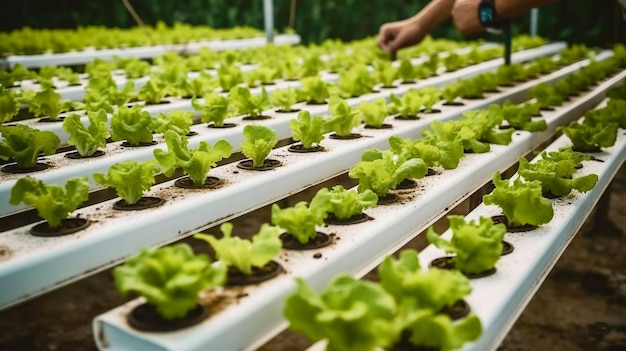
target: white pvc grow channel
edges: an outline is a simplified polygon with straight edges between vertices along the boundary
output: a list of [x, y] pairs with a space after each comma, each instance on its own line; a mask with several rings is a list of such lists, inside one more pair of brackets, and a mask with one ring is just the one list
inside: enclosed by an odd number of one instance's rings
[[[439, 170], [439, 174], [419, 180], [417, 189], [397, 192], [401, 198], [399, 203], [372, 208], [365, 211], [374, 220], [359, 224], [347, 226], [325, 226], [322, 230], [327, 233], [335, 233], [338, 238], [332, 246], [309, 252], [283, 250], [278, 259], [285, 269], [286, 273], [268, 282], [247, 287], [229, 288], [208, 293], [211, 297], [226, 299], [227, 303], [216, 308], [214, 314], [200, 324], [183, 330], [165, 333], [146, 333], [130, 328], [126, 321], [127, 312], [144, 300], [137, 299], [97, 317], [94, 321], [94, 334], [100, 350], [124, 350], [128, 349], [189, 351], [194, 350], [251, 350], [265, 342], [284, 327], [281, 311], [284, 297], [296, 287], [292, 279], [296, 276], [302, 277], [316, 289], [321, 289], [338, 272], [350, 272], [360, 277], [379, 264], [384, 255], [396, 250], [487, 181], [496, 170], [507, 169], [521, 157], [552, 135], [556, 127], [578, 118], [584, 111], [600, 101], [605, 90], [622, 80], [626, 75], [625, 71], [604, 83], [590, 93], [554, 111], [544, 114], [550, 129], [542, 133], [515, 132], [513, 142], [507, 146], [492, 145], [492, 150], [485, 154], [468, 154], [462, 160], [458, 168], [451, 170]], [[305, 159], [296, 164], [309, 172], [316, 172]], [[314, 259], [314, 253], [321, 253], [321, 259]], [[306, 172], [296, 175], [306, 177]], [[276, 190], [268, 186], [268, 192]]]
[[[420, 81], [415, 85], [403, 85], [395, 90], [389, 90], [389, 93], [400, 93], [404, 92], [410, 88], [429, 86], [441, 87], [459, 79], [472, 77], [482, 73], [494, 70], [503, 63], [503, 59], [495, 59], [470, 66], [447, 74], [443, 74], [435, 77]], [[563, 43], [554, 43], [543, 46], [514, 53], [512, 56], [512, 62], [524, 62], [544, 56], [555, 54], [565, 49], [566, 45]], [[146, 106], [145, 110], [149, 111], [153, 116], [160, 112], [167, 113], [174, 110], [194, 110], [191, 104], [191, 99], [167, 98], [170, 103], [150, 106]], [[36, 119], [31, 119], [27, 120], [13, 122], [17, 124], [24, 124], [43, 131], [47, 130], [52, 131], [59, 136], [61, 140], [61, 144], [66, 144], [68, 139], [68, 135], [62, 128], [60, 123], [43, 123]], [[302, 84], [298, 81], [286, 81], [265, 87], [266, 91], [270, 93], [275, 90], [291, 88], [300, 88]], [[326, 73], [322, 77], [325, 81], [334, 82], [338, 81], [338, 74]], [[254, 88], [250, 90], [254, 94], [261, 94], [261, 88]], [[86, 124], [88, 123], [87, 116], [82, 116], [81, 121]], [[202, 102], [203, 98], [198, 100]]]
[[[561, 255], [584, 223], [626, 158], [626, 135], [623, 129], [619, 129], [616, 143], [613, 147], [603, 148], [601, 153], [594, 153], [593, 156], [604, 162], [585, 161], [583, 169], [579, 170], [575, 176], [590, 174], [598, 174], [599, 180], [595, 187], [587, 193], [580, 193], [575, 190], [565, 197], [551, 200], [554, 210], [554, 217], [550, 222], [530, 232], [522, 233], [507, 233], [504, 239], [515, 247], [513, 253], [503, 257], [496, 265], [497, 272], [491, 276], [471, 280], [472, 294], [465, 298], [473, 312], [479, 317], [483, 326], [483, 333], [478, 340], [463, 347], [459, 351], [495, 351], [558, 260]], [[427, 267], [432, 260], [446, 255], [444, 251], [431, 245], [419, 253], [421, 267]], [[501, 209], [482, 204], [465, 217], [469, 220], [501, 214]], [[567, 137], [562, 136], [545, 149], [549, 152], [572, 145]], [[324, 351], [325, 342], [319, 342], [306, 351]], [[453, 234], [449, 229], [441, 236], [449, 240]]]
[[[83, 50], [64, 53], [51, 53], [35, 55], [15, 55], [9, 56], [0, 60], [0, 66], [7, 67], [12, 69], [18, 62], [27, 68], [36, 68], [46, 66], [77, 65], [87, 63], [97, 58], [105, 60], [112, 60], [116, 57], [124, 57], [151, 58], [169, 51], [174, 51], [184, 53], [197, 53], [201, 47], [207, 47], [215, 51], [236, 50], [247, 48], [259, 47], [267, 44], [266, 38], [260, 36], [254, 38], [200, 41], [183, 44], [160, 45], [129, 48], [105, 49], [98, 50], [92, 48]], [[282, 34], [274, 37], [274, 43], [278, 45], [292, 45], [300, 43], [300, 36], [293, 34]]]
[[[125, 160], [131, 160], [144, 161], [153, 158], [153, 150], [159, 148], [165, 148], [162, 137], [154, 138], [161, 143], [151, 147], [133, 148], [122, 147], [120, 143], [110, 143], [105, 150], [107, 154], [103, 157], [81, 160], [73, 160], [65, 158], [63, 153], [45, 158], [47, 163], [51, 165], [50, 169], [32, 174], [47, 183], [63, 184], [71, 177], [92, 174], [97, 172], [105, 173], [112, 164]], [[486, 106], [491, 103], [500, 103], [507, 99], [518, 101], [527, 99], [527, 90], [538, 82], [553, 83], [576, 71], [582, 66], [588, 64], [590, 60], [585, 60], [563, 68], [529, 83], [520, 84], [508, 89], [502, 94], [493, 94], [489, 97], [478, 102], [472, 101], [469, 106], [458, 110], [459, 111]], [[227, 141], [237, 149], [243, 139], [242, 131], [245, 123], [240, 117], [229, 121], [239, 123], [239, 127], [218, 131], [209, 129], [204, 125], [195, 125], [191, 129], [199, 134], [189, 138], [189, 147], [197, 147], [200, 141], [205, 141], [212, 145], [218, 140], [223, 139]], [[421, 81], [414, 85], [402, 85], [395, 89], [386, 89], [378, 93], [369, 94], [348, 100], [350, 105], [355, 106], [364, 101], [371, 101], [383, 97], [387, 98], [392, 93], [400, 96], [412, 88], [419, 88], [431, 85], [440, 86], [456, 80], [468, 74], [469, 70], [459, 70], [459, 71]], [[4, 174], [0, 182], [0, 217], [27, 208], [22, 204], [15, 206], [8, 205], [10, 189], [21, 176], [17, 175]], [[265, 114], [275, 117], [269, 120], [253, 121], [247, 123], [262, 124], [276, 130], [278, 140], [291, 137], [289, 122], [295, 114], [279, 114], [267, 110]], [[295, 108], [306, 108], [314, 115], [321, 115], [328, 114], [328, 106], [311, 106], [304, 104], [298, 104]], [[604, 52], [596, 58], [600, 60], [606, 58], [611, 52]], [[93, 188], [97, 185], [91, 180]]]

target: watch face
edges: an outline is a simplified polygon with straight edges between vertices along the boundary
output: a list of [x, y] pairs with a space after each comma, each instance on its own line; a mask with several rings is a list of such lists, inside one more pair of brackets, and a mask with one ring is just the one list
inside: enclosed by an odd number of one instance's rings
[[482, 23], [488, 23], [494, 20], [493, 12], [492, 8], [483, 6], [479, 9], [480, 21]]

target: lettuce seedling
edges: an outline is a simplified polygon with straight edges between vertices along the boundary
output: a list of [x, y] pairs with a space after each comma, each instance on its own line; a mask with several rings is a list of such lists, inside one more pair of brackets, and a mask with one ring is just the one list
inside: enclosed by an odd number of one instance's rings
[[549, 152], [543, 151], [541, 154], [542, 159], [547, 160], [552, 162], [567, 161], [572, 162], [574, 170], [577, 168], [582, 166], [582, 162], [591, 159], [591, 157], [580, 152], [575, 151], [570, 147], [566, 147], [564, 148], [560, 148], [556, 151]]
[[37, 209], [39, 217], [48, 221], [48, 225], [52, 228], [57, 228], [61, 225], [61, 221], [67, 218], [69, 213], [75, 211], [79, 205], [88, 199], [88, 194], [90, 186], [87, 177], [77, 177], [69, 178], [63, 187], [56, 184], [47, 184], [42, 181], [29, 176], [18, 179], [11, 191], [10, 204], [17, 205], [22, 202], [28, 205], [33, 206]]
[[166, 89], [168, 86], [165, 81], [155, 76], [150, 78], [140, 89], [138, 93], [138, 99], [142, 100], [149, 104], [156, 104], [160, 103], [166, 95]]
[[503, 119], [507, 121], [508, 125], [515, 128], [532, 132], [547, 131], [547, 124], [544, 119], [536, 120], [531, 119], [538, 111], [538, 105], [532, 103], [528, 103], [521, 105], [516, 105], [510, 102], [510, 100], [506, 100], [502, 107], [502, 113]]
[[312, 77], [306, 77], [301, 79], [302, 89], [301, 87], [302, 95], [306, 98], [307, 102], [319, 104], [325, 103], [327, 98], [329, 97], [329, 91], [330, 83], [322, 80], [320, 76], [316, 76]]
[[230, 223], [224, 223], [219, 227], [223, 234], [223, 238], [217, 239], [214, 235], [200, 234], [195, 234], [194, 238], [205, 241], [210, 244], [216, 254], [216, 258], [224, 265], [228, 267], [232, 266], [242, 273], [248, 275], [252, 274], [253, 267], [262, 267], [269, 263], [281, 251], [282, 243], [279, 237], [280, 232], [278, 228], [265, 224], [262, 225], [259, 232], [253, 236], [251, 240], [244, 239], [232, 236], [233, 225]]
[[262, 167], [265, 160], [277, 142], [276, 136], [276, 132], [270, 128], [260, 125], [246, 125], [243, 130], [243, 134], [246, 139], [241, 144], [241, 150], [244, 155], [253, 160], [253, 167]]
[[73, 107], [73, 102], [69, 100], [61, 102], [61, 95], [52, 88], [51, 87], [47, 87], [36, 93], [34, 97], [29, 102], [29, 111], [33, 113], [36, 117], [42, 116], [46, 116], [53, 120], [58, 120], [61, 112], [69, 111]]
[[492, 178], [495, 188], [492, 193], [483, 196], [483, 202], [487, 205], [496, 205], [500, 207], [507, 219], [510, 226], [519, 226], [528, 224], [533, 225], [540, 225], [549, 222], [553, 216], [553, 210], [551, 202], [542, 196], [542, 189], [541, 184], [537, 181], [525, 182], [518, 178], [511, 183], [508, 179], [501, 179], [500, 172], [496, 172]]
[[188, 149], [188, 139], [183, 135], [170, 130], [165, 133], [165, 138], [168, 148], [168, 152], [161, 149], [154, 150], [155, 159], [160, 163], [162, 172], [167, 176], [171, 176], [176, 169], [180, 167], [192, 179], [194, 186], [202, 186], [211, 168], [216, 166], [218, 161], [230, 156], [232, 152], [232, 147], [226, 140], [220, 140], [215, 143], [213, 147], [204, 141], [200, 142], [199, 147], [195, 149]]
[[389, 114], [387, 108], [387, 103], [384, 98], [380, 98], [371, 102], [364, 101], [359, 104], [358, 109], [361, 114], [366, 125], [376, 128], [381, 128], [385, 120]]
[[99, 173], [93, 174], [93, 178], [96, 183], [105, 186], [115, 188], [117, 195], [124, 200], [130, 205], [137, 203], [140, 199], [145, 191], [149, 189], [155, 182], [155, 176], [159, 171], [158, 164], [154, 159], [146, 162], [128, 161], [123, 161], [112, 165], [108, 170], [107, 175]]
[[374, 76], [376, 81], [382, 84], [382, 86], [387, 88], [394, 87], [394, 83], [398, 75], [397, 69], [390, 63], [386, 61], [377, 61], [374, 65]]
[[[427, 166], [437, 166], [442, 156], [439, 148], [433, 144], [425, 142], [424, 139], [417, 140], [413, 140], [409, 138], [403, 138], [399, 136], [391, 136], [389, 139], [389, 144], [392, 151], [396, 154], [406, 154], [408, 158], [418, 158], [424, 161]], [[461, 154], [463, 154], [462, 145], [461, 147]]]
[[342, 185], [336, 185], [330, 190], [323, 188], [319, 190], [311, 201], [310, 206], [313, 211], [323, 211], [326, 213], [332, 213], [337, 219], [347, 219], [353, 216], [361, 214], [364, 208], [374, 207], [378, 201], [378, 197], [372, 190], [367, 190], [360, 192], [344, 189]]
[[53, 131], [42, 131], [23, 125], [18, 125], [14, 126], [0, 126], [0, 133], [2, 137], [0, 140], [0, 158], [7, 160], [11, 158], [15, 159], [19, 168], [27, 168], [34, 167], [37, 163], [37, 158], [41, 152], [45, 155], [54, 154], [60, 143], [59, 137]]
[[139, 253], [128, 258], [124, 264], [115, 268], [113, 273], [116, 287], [120, 294], [126, 295], [132, 292], [138, 293], [146, 299], [147, 303], [153, 305], [161, 316], [165, 319], [181, 318], [198, 305], [198, 293], [214, 287], [224, 285], [226, 278], [226, 267], [222, 265], [212, 265], [208, 256], [201, 254], [195, 255], [188, 244], [178, 244], [159, 248], [145, 248]]
[[[495, 128], [501, 124], [503, 120], [502, 108], [498, 105], [493, 104], [486, 110], [474, 110], [465, 112], [459, 122], [467, 126], [472, 129], [475, 135], [475, 140], [464, 140], [464, 146], [466, 150], [474, 150], [474, 152], [480, 152], [473, 148], [478, 142], [485, 141], [489, 143], [501, 145], [508, 145], [512, 140], [513, 128], [508, 128], [504, 130], [496, 130]], [[479, 146], [479, 150], [484, 147]]]
[[192, 105], [196, 111], [201, 112], [201, 121], [204, 123], [213, 122], [215, 126], [220, 127], [224, 125], [224, 121], [229, 115], [229, 109], [230, 99], [217, 93], [213, 92], [206, 96], [203, 104], [198, 103], [195, 95], [192, 99]]
[[401, 60], [400, 59], [400, 63], [397, 69], [397, 76], [401, 79], [402, 83], [409, 83], [413, 82], [416, 77], [414, 70], [414, 67], [409, 58], [405, 58]]
[[[303, 71], [302, 67], [298, 62], [297, 57], [292, 57], [288, 56], [281, 59], [278, 63], [280, 67], [280, 71], [282, 72], [282, 77], [287, 80], [297, 80], [303, 77]], [[317, 72], [314, 73], [317, 74]]]
[[374, 78], [365, 65], [361, 64], [358, 64], [349, 69], [339, 73], [339, 80], [337, 85], [342, 95], [347, 98], [352, 97], [356, 97], [370, 93], [371, 93], [376, 82]]
[[536, 99], [537, 102], [541, 108], [547, 108], [562, 105], [564, 97], [559, 94], [556, 90], [554, 86], [549, 85], [545, 84], [539, 84], [534, 86], [530, 89], [530, 93], [531, 97]]
[[9, 121], [19, 113], [19, 104], [17, 99], [14, 93], [10, 89], [5, 89], [0, 85], [0, 123], [4, 122]]
[[447, 56], [442, 59], [443, 63], [443, 64], [448, 72], [451, 72], [457, 70], [466, 66], [467, 65], [465, 56], [463, 56], [453, 53], [449, 53]]
[[169, 111], [169, 115], [161, 112], [156, 115], [153, 120], [154, 130], [159, 133], [164, 133], [168, 131], [172, 131], [180, 135], [184, 136], [190, 133], [190, 129], [193, 122], [193, 117], [194, 113], [190, 111], [179, 110]]
[[320, 116], [311, 116], [309, 110], [303, 110], [298, 113], [297, 118], [290, 121], [290, 128], [293, 134], [292, 138], [296, 141], [300, 141], [305, 149], [309, 149], [318, 144], [324, 139], [323, 127], [326, 120]]
[[589, 124], [593, 126], [600, 124], [605, 125], [611, 123], [617, 123], [620, 128], [626, 128], [626, 116], [623, 111], [626, 111], [626, 100], [610, 99], [606, 107], [585, 112], [585, 123]]
[[476, 274], [484, 272], [493, 268], [500, 257], [502, 252], [502, 240], [506, 232], [506, 228], [504, 224], [494, 224], [490, 218], [479, 217], [478, 222], [474, 221], [466, 222], [462, 216], [448, 216], [448, 218], [453, 235], [450, 241], [444, 239], [437, 234], [432, 226], [427, 230], [427, 238], [429, 242], [448, 253], [454, 254], [453, 260], [455, 268], [466, 274]]
[[281, 89], [273, 91], [270, 98], [272, 105], [280, 108], [280, 111], [285, 112], [292, 112], [292, 106], [298, 102], [296, 90], [291, 88], [287, 89]]
[[418, 90], [414, 89], [410, 89], [400, 98], [395, 95], [396, 94], [391, 94], [390, 99], [392, 107], [391, 106], [392, 111], [398, 113], [400, 118], [406, 119], [415, 118], [420, 111], [423, 105], [424, 100]]
[[271, 105], [266, 91], [263, 87], [261, 95], [252, 95], [248, 87], [240, 86], [235, 86], [230, 89], [229, 96], [230, 101], [235, 108], [237, 114], [245, 115], [252, 119], [259, 118], [264, 110], [270, 109]]
[[563, 196], [569, 194], [573, 188], [581, 192], [586, 192], [593, 189], [598, 180], [597, 174], [591, 174], [575, 178], [571, 178], [575, 170], [575, 166], [574, 162], [567, 160], [563, 160], [555, 162], [548, 159], [540, 159], [533, 163], [529, 163], [523, 156], [519, 161], [519, 166], [518, 173], [528, 181], [539, 181], [541, 185], [543, 193], [549, 192], [556, 196]]
[[422, 103], [425, 112], [433, 112], [433, 106], [440, 101], [441, 91], [434, 87], [430, 87], [419, 88], [419, 93], [422, 99]]
[[329, 340], [325, 351], [374, 351], [380, 346], [390, 346], [397, 336], [392, 325], [397, 309], [393, 299], [377, 284], [356, 279], [346, 274], [340, 274], [332, 280], [321, 294], [316, 293], [302, 278], [296, 278], [297, 290], [286, 298], [283, 312], [290, 325], [290, 329], [301, 332], [312, 341]]
[[561, 127], [557, 128], [558, 131], [562, 131], [572, 142], [574, 150], [583, 152], [588, 151], [592, 152], [597, 151], [602, 147], [610, 147], [614, 145], [617, 138], [617, 131], [619, 127], [617, 123], [610, 123], [605, 125], [601, 124], [597, 124], [593, 126], [589, 123], [579, 123], [575, 121], [566, 127]]
[[337, 96], [332, 96], [329, 101], [329, 107], [331, 115], [327, 117], [323, 128], [328, 131], [334, 131], [339, 136], [345, 137], [350, 136], [352, 129], [361, 123], [362, 116], [359, 110], [350, 106], [346, 101]]
[[[438, 312], [445, 308], [451, 306], [471, 293], [472, 289], [468, 278], [458, 271], [434, 268], [422, 272], [417, 252], [409, 249], [401, 252], [397, 260], [388, 255], [378, 268], [381, 285], [394, 299], [400, 308], [407, 312], [418, 309], [427, 309]], [[411, 323], [405, 319], [402, 324], [406, 325]], [[405, 317], [411, 316], [407, 313]]]
[[239, 84], [243, 83], [243, 74], [240, 68], [233, 64], [222, 64], [218, 69], [217, 73], [219, 84], [223, 91], [227, 92], [228, 91]]
[[470, 315], [458, 321], [454, 321], [447, 315], [426, 309], [413, 312], [412, 322], [407, 328], [410, 333], [409, 342], [414, 345], [444, 351], [450, 351], [459, 349], [467, 342], [475, 341], [482, 333], [482, 327], [480, 321], [476, 315]]
[[445, 102], [449, 104], [453, 104], [454, 103], [456, 98], [461, 96], [462, 92], [462, 86], [461, 84], [457, 82], [458, 83], [453, 83], [446, 85], [441, 92], [441, 94], [444, 98]]
[[427, 166], [424, 161], [418, 158], [409, 158], [408, 152], [402, 152], [399, 154], [394, 154], [392, 150], [382, 151], [375, 148], [371, 148], [364, 151], [361, 158], [361, 161], [351, 168], [348, 174], [350, 178], [359, 180], [358, 191], [362, 193], [366, 190], [372, 190], [379, 198], [388, 195], [389, 190], [394, 189], [399, 183], [408, 178], [423, 178], [426, 174], [428, 170]]
[[181, 87], [184, 91], [182, 96], [187, 97], [201, 96], [205, 96], [215, 91], [219, 84], [218, 85], [217, 79], [213, 76], [205, 72], [201, 72], [200, 75], [193, 79], [187, 79], [182, 83]]
[[135, 105], [131, 107], [120, 106], [117, 112], [112, 115], [111, 121], [112, 139], [115, 141], [125, 140], [131, 145], [138, 145], [142, 143], [151, 143], [153, 140], [154, 121], [148, 111], [144, 111], [140, 105]]
[[101, 147], [106, 147], [106, 139], [109, 138], [108, 117], [104, 108], [97, 111], [89, 111], [88, 114], [89, 125], [86, 127], [81, 121], [81, 117], [76, 114], [71, 114], [64, 119], [62, 127], [69, 135], [68, 145], [75, 145], [77, 151], [82, 157], [86, 157], [92, 155]]
[[294, 237], [302, 244], [307, 244], [309, 241], [317, 236], [317, 232], [316, 227], [324, 224], [325, 212], [319, 208], [313, 208], [309, 206], [303, 201], [298, 203], [293, 207], [281, 209], [277, 204], [272, 205], [271, 216], [272, 224], [284, 229], [288, 234]]

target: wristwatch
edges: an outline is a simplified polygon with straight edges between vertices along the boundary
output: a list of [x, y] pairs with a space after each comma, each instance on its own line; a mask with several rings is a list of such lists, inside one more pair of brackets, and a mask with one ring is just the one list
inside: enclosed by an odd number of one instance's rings
[[498, 34], [502, 33], [504, 28], [508, 25], [508, 20], [502, 18], [497, 15], [495, 7], [495, 0], [480, 0], [478, 8], [478, 17], [481, 24], [486, 30], [488, 32]]

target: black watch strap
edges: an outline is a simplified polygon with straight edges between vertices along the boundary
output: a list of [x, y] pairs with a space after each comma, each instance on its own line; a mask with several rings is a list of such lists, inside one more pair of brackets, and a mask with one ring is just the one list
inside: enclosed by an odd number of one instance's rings
[[478, 17], [480, 22], [483, 26], [488, 32], [497, 33], [501, 33], [504, 27], [508, 25], [508, 20], [502, 18], [497, 15], [495, 7], [495, 0], [481, 0], [478, 7]]

